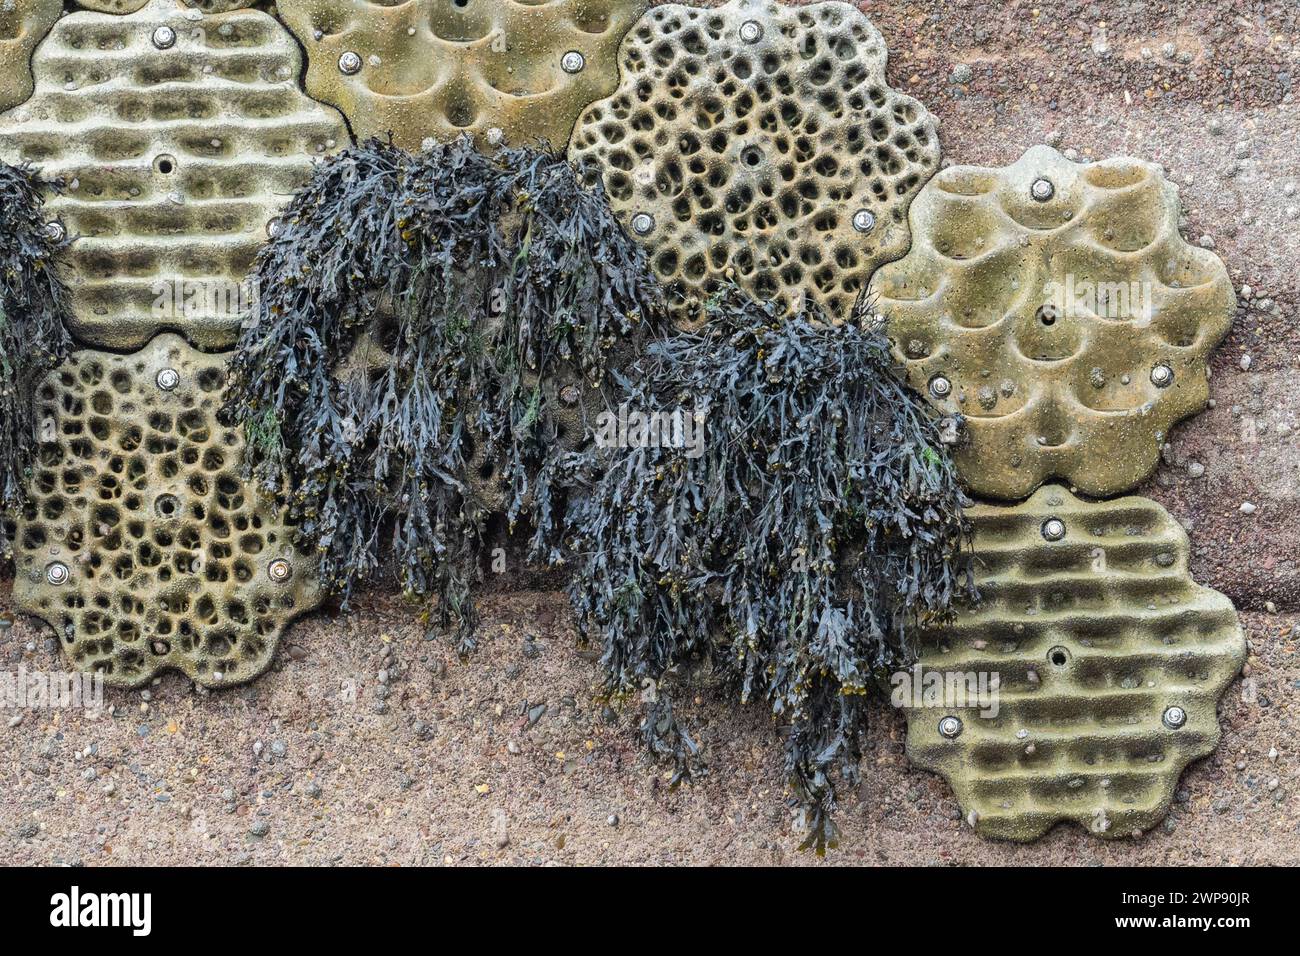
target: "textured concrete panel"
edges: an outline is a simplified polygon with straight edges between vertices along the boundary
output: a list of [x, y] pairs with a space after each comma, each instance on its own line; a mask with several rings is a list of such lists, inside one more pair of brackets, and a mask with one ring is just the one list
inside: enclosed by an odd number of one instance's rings
[[346, 126], [337, 111], [309, 100], [297, 86], [302, 57], [290, 33], [267, 14], [249, 10], [209, 16], [171, 0], [155, 0], [131, 15], [79, 12], [61, 19], [35, 53], [36, 92], [27, 103], [0, 116], [0, 160], [38, 164], [47, 177], [65, 179], [66, 191], [51, 198], [47, 208], [76, 238], [69, 255], [74, 312], [73, 332], [86, 344], [118, 350], [138, 348], [161, 329], [176, 329], [203, 348], [232, 346], [238, 334], [238, 289], [266, 235], [267, 223], [311, 173], [312, 159], [347, 143]]
[[1049, 484], [1015, 507], [980, 505], [971, 510], [980, 603], [960, 610], [954, 624], [920, 634], [922, 671], [989, 675], [997, 694], [996, 715], [981, 717], [981, 704], [963, 707], [953, 698], [908, 710], [907, 753], [912, 762], [947, 778], [968, 820], [982, 835], [1015, 840], [1033, 840], [1061, 820], [1075, 821], [1101, 837], [1122, 837], [1154, 827], [1168, 811], [1176, 784], [1186, 764], [1213, 751], [1220, 735], [1215, 703], [1246, 660], [1246, 643], [1230, 600], [1193, 582], [1187, 570], [1189, 542], [1181, 527], [1158, 504], [1136, 496], [1092, 504]]
[[832, 1], [794, 8], [765, 0], [733, 0], [713, 10], [670, 4], [652, 9], [627, 36], [620, 54], [621, 80], [618, 92], [585, 111], [574, 131], [569, 154], [603, 178], [613, 205], [627, 227], [648, 245], [657, 275], [674, 284], [675, 304], [687, 325], [699, 317], [702, 304], [729, 278], [756, 297], [796, 308], [811, 299], [835, 319], [845, 318], [876, 267], [907, 252], [907, 206], [940, 162], [936, 122], [917, 100], [891, 90], [885, 79], [887, 51], [880, 32], [852, 6]]
[[30, 67], [32, 53], [37, 44], [59, 17], [62, 11], [62, 0], [11, 0], [7, 3], [0, 3], [0, 109], [6, 109], [24, 102], [33, 92], [33, 80]]
[[414, 0], [402, 4], [367, 0], [279, 0], [278, 11], [307, 49], [309, 66], [306, 82], [308, 93], [343, 110], [358, 138], [392, 133], [394, 142], [414, 151], [427, 137], [446, 142], [466, 132], [481, 143], [498, 142], [494, 129], [512, 146], [544, 139], [562, 149], [582, 108], [616, 88], [615, 54], [622, 37], [646, 6], [646, 0]]
[[320, 601], [312, 557], [295, 549], [292, 530], [241, 476], [245, 440], [240, 429], [223, 427], [216, 418], [225, 381], [224, 356], [199, 353], [174, 334], [162, 334], [137, 354], [121, 355], [81, 350], [48, 376], [35, 398], [42, 443], [29, 503], [16, 528], [14, 601], [19, 608], [50, 623], [74, 668], [104, 673], [105, 683], [136, 687], [171, 668], [208, 687], [248, 681], [268, 668], [285, 625]]
[[1231, 327], [1236, 301], [1226, 269], [1214, 253], [1187, 244], [1178, 233], [1178, 193], [1154, 165], [1125, 158], [1084, 165], [1071, 163], [1050, 147], [1040, 145], [1007, 168], [953, 167], [934, 177], [911, 208], [914, 245], [906, 257], [881, 269], [871, 281], [899, 360], [905, 365], [910, 382], [945, 410], [966, 416], [970, 439], [956, 453], [962, 475], [974, 493], [1002, 499], [1023, 498], [1048, 477], [1064, 478], [1086, 494], [1102, 496], [1128, 491], [1151, 473], [1172, 424], [1204, 408], [1209, 395], [1206, 370], [1209, 354]]

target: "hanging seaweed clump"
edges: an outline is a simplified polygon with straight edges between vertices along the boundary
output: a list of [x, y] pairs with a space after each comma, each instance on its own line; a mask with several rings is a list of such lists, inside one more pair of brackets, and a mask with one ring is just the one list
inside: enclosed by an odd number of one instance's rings
[[817, 313], [785, 316], [732, 290], [713, 299], [703, 328], [652, 344], [628, 377], [634, 385], [599, 444], [622, 446], [618, 452], [591, 450], [593, 485], [587, 495], [572, 495], [569, 519], [577, 566], [568, 589], [582, 633], [601, 645], [610, 691], [617, 695], [659, 688], [642, 728], [652, 749], [677, 760], [677, 779], [690, 774], [697, 748], [679, 727], [660, 682], [707, 660], [744, 701], [763, 699], [788, 731], [787, 767], [791, 789], [807, 815], [810, 845], [820, 852], [834, 841], [832, 771], [854, 778], [866, 719], [864, 695], [891, 671], [911, 663], [910, 625], [941, 619], [965, 583], [963, 497], [941, 439], [941, 421], [896, 373], [883, 334], [866, 317], [835, 327]]
[[496, 512], [538, 528], [534, 547], [540, 554], [557, 535], [557, 496], [548, 460], [582, 442], [586, 410], [602, 405], [609, 357], [657, 321], [660, 297], [642, 251], [621, 229], [600, 189], [582, 186], [564, 157], [526, 147], [482, 155], [464, 138], [414, 154], [374, 138], [324, 162], [287, 208], [257, 262], [254, 277], [259, 296], [232, 361], [226, 415], [246, 424], [254, 474], [287, 503], [301, 535], [319, 547], [322, 580], [344, 599], [390, 557], [407, 593], [438, 596], [438, 623], [458, 625], [463, 649], [470, 645], [474, 614], [470, 598], [489, 517]]
[[[33, 414], [32, 395], [43, 376], [66, 357], [72, 346], [66, 327], [67, 294], [56, 267], [56, 255], [69, 242], [62, 226], [45, 219], [42, 189], [53, 184], [43, 182], [31, 167], [0, 164], [0, 506], [9, 511], [25, 501], [25, 485], [38, 441]], [[0, 531], [0, 547], [8, 558], [12, 542]]]

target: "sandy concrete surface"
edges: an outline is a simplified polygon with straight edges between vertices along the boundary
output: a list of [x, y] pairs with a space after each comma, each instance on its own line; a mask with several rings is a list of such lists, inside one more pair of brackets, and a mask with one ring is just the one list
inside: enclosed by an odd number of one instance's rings
[[[680, 711], [706, 748], [710, 774], [671, 792], [663, 768], [646, 763], [632, 716], [602, 713], [596, 665], [578, 648], [563, 596], [514, 578], [485, 599], [482, 647], [467, 663], [425, 635], [413, 612], [380, 591], [365, 595], [349, 615], [316, 614], [291, 628], [273, 671], [249, 686], [205, 695], [174, 674], [144, 692], [107, 691], [103, 710], [0, 714], [0, 860], [9, 863], [391, 864], [555, 863], [936, 864], [1300, 863], [1300, 762], [1295, 731], [1300, 675], [1300, 509], [1298, 505], [1297, 291], [1300, 244], [1300, 119], [1292, 83], [1300, 63], [1300, 9], [1293, 2], [928, 2], [861, 2], [891, 45], [890, 83], [916, 96], [940, 117], [944, 156], [956, 163], [1005, 164], [1039, 141], [1092, 158], [1126, 154], [1164, 163], [1182, 190], [1190, 240], [1214, 244], [1243, 293], [1235, 329], [1214, 360], [1213, 408], [1175, 430], [1158, 474], [1139, 491], [1161, 501], [1192, 533], [1194, 576], [1237, 602], [1251, 646], [1251, 660], [1222, 703], [1223, 740], [1217, 752], [1185, 773], [1168, 821], [1142, 838], [1102, 842], [1069, 825], [1028, 846], [989, 843], [970, 833], [942, 779], [910, 767], [903, 753], [904, 720], [879, 706], [860, 786], [841, 800], [842, 847], [822, 861], [798, 850], [796, 821], [784, 798], [780, 731], [757, 706], [741, 710], [704, 689]], [[0, 670], [53, 671], [63, 666], [47, 629], [22, 618], [0, 633]]]

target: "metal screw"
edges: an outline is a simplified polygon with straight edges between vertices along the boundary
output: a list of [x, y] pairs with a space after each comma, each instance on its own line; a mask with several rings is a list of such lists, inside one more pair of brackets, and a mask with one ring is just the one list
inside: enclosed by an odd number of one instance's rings
[[292, 575], [292, 567], [289, 562], [283, 559], [278, 559], [271, 562], [268, 566], [268, 576], [274, 582], [279, 583], [283, 583], [289, 580]]
[[1163, 722], [1169, 729], [1180, 729], [1186, 722], [1187, 718], [1187, 714], [1185, 710], [1178, 706], [1172, 706], [1167, 708], [1163, 715]]
[[1152, 369], [1150, 377], [1152, 383], [1158, 388], [1164, 388], [1169, 386], [1174, 381], [1174, 373], [1171, 367], [1165, 364], [1158, 364]]
[[161, 50], [165, 50], [171, 48], [175, 43], [177, 38], [175, 31], [171, 28], [165, 25], [157, 28], [152, 35], [152, 42], [155, 47]]
[[1034, 181], [1031, 187], [1031, 195], [1033, 199], [1039, 202], [1045, 202], [1049, 200], [1054, 196], [1055, 190], [1054, 184], [1049, 180], [1045, 178], [1039, 178]]
[[157, 387], [164, 391], [170, 391], [175, 389], [179, 385], [180, 379], [180, 375], [175, 369], [169, 368], [164, 368], [157, 373], [156, 380]]
[[655, 224], [655, 219], [651, 214], [642, 212], [635, 214], [631, 221], [631, 225], [634, 232], [639, 235], [646, 235], [653, 231]]
[[939, 732], [942, 736], [948, 739], [955, 739], [962, 733], [963, 727], [962, 721], [958, 718], [954, 716], [947, 716], [940, 720], [938, 727]]
[[1044, 521], [1041, 527], [1041, 533], [1044, 539], [1048, 541], [1056, 541], [1061, 540], [1065, 536], [1067, 529], [1063, 520], [1055, 517], [1051, 517]]
[[860, 209], [852, 216], [852, 224], [855, 230], [861, 233], [868, 233], [873, 229], [876, 222], [875, 216], [870, 210], [864, 209]]
[[739, 29], [739, 34], [742, 40], [747, 43], [754, 43], [761, 39], [764, 32], [763, 27], [758, 21], [752, 20], [747, 20], [742, 23]]
[[935, 376], [929, 383], [928, 387], [932, 396], [938, 399], [945, 399], [951, 394], [952, 386], [950, 380], [943, 376]]
[[52, 562], [45, 568], [45, 575], [46, 579], [51, 585], [60, 586], [66, 583], [70, 577], [70, 571], [67, 565], [60, 562]]
[[585, 57], [579, 51], [573, 50], [565, 53], [561, 60], [561, 67], [566, 73], [573, 74], [581, 73], [585, 66]]
[[60, 243], [66, 238], [66, 230], [62, 223], [55, 221], [50, 221], [45, 227], [44, 231], [47, 238], [54, 243]]
[[353, 75], [361, 71], [363, 63], [361, 58], [356, 52], [348, 51], [341, 55], [338, 62], [338, 67], [341, 72], [346, 75]]

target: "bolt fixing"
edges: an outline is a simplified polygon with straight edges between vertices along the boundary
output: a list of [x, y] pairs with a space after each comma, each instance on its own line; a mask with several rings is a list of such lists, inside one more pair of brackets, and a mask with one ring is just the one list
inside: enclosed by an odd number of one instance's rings
[[940, 720], [938, 727], [939, 733], [946, 739], [955, 739], [962, 733], [963, 727], [962, 721], [958, 718], [954, 716], [947, 716]]
[[943, 376], [935, 376], [930, 382], [928, 387], [932, 396], [937, 399], [945, 399], [952, 393], [952, 385], [949, 379]]
[[45, 570], [45, 576], [47, 581], [52, 585], [59, 586], [67, 583], [70, 577], [70, 571], [67, 565], [57, 561], [49, 564]]
[[655, 224], [655, 219], [651, 214], [642, 212], [635, 215], [632, 219], [631, 224], [633, 232], [639, 235], [646, 235], [653, 231]]
[[861, 233], [869, 233], [874, 228], [876, 221], [874, 214], [869, 209], [860, 209], [852, 216], [852, 224], [855, 230]]
[[1163, 723], [1170, 729], [1179, 729], [1186, 723], [1187, 717], [1187, 713], [1182, 707], [1176, 706], [1171, 706], [1164, 711], [1163, 718]]
[[363, 64], [361, 57], [356, 53], [351, 51], [347, 51], [340, 56], [338, 63], [338, 67], [341, 72], [346, 75], [354, 75], [360, 72]]
[[157, 28], [152, 35], [152, 42], [155, 47], [160, 50], [165, 50], [171, 48], [175, 43], [177, 38], [174, 30], [170, 27], [164, 25]]
[[268, 576], [274, 582], [279, 583], [283, 583], [289, 580], [292, 575], [292, 567], [289, 562], [283, 559], [276, 559], [268, 564]]
[[1158, 364], [1152, 369], [1150, 377], [1152, 383], [1158, 388], [1165, 388], [1172, 384], [1174, 377], [1174, 373], [1171, 367], [1166, 364]]
[[1049, 180], [1045, 178], [1039, 178], [1034, 181], [1031, 187], [1031, 195], [1033, 199], [1039, 202], [1045, 202], [1053, 198], [1055, 191], [1054, 184]]
[[757, 20], [747, 20], [742, 23], [739, 29], [739, 34], [742, 40], [747, 43], [754, 43], [761, 39], [764, 32], [763, 27]]
[[561, 67], [566, 73], [575, 74], [582, 72], [586, 64], [585, 58], [581, 52], [572, 50], [565, 53], [561, 60]]
[[175, 369], [169, 368], [164, 368], [157, 373], [156, 380], [157, 387], [164, 391], [170, 391], [175, 389], [180, 383], [180, 375]]
[[1041, 533], [1044, 539], [1048, 541], [1058, 541], [1064, 538], [1067, 529], [1064, 521], [1056, 517], [1052, 517], [1044, 521], [1041, 527]]

